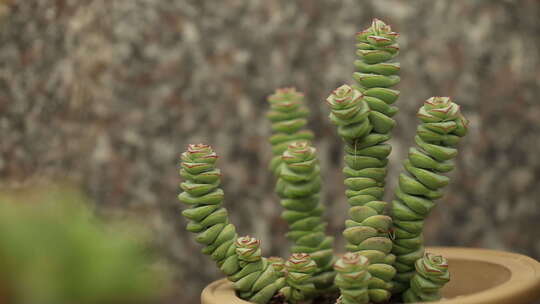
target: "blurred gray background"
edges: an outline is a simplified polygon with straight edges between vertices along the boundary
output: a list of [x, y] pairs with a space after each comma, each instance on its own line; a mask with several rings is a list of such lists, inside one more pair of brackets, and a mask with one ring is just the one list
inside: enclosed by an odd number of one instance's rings
[[270, 154], [268, 142], [269, 126], [263, 115], [267, 109], [266, 96], [279, 86], [294, 86], [305, 92], [311, 110], [310, 127], [314, 130], [324, 172], [324, 201], [327, 206], [331, 232], [339, 236], [346, 216], [341, 173], [341, 143], [327, 118], [326, 96], [339, 85], [352, 80], [355, 32], [368, 27], [373, 16], [383, 19], [402, 35], [399, 40], [402, 50], [398, 58], [402, 66], [398, 120], [393, 139], [392, 170], [388, 182], [392, 189], [416, 127], [415, 112], [425, 98], [435, 95], [451, 95], [471, 121], [471, 132], [462, 144], [452, 182], [427, 223], [426, 239], [429, 245], [476, 246], [517, 251], [540, 259], [540, 133], [540, 20], [540, 2], [535, 0], [508, 1], [488, 0], [408, 1], [254, 0], [248, 1], [152, 0], [2, 0], [0, 8], [0, 176], [3, 187], [25, 187], [37, 180], [66, 180], [77, 183], [97, 205], [98, 212], [106, 217], [139, 216], [152, 232], [154, 244], [173, 267], [177, 293], [185, 303], [197, 303], [201, 288], [221, 275], [185, 230], [176, 196], [179, 191], [178, 156], [189, 143], [210, 143], [219, 154], [227, 205], [240, 232], [262, 238], [265, 254], [287, 256], [286, 225], [279, 217], [281, 211], [273, 191], [273, 179], [266, 169]]

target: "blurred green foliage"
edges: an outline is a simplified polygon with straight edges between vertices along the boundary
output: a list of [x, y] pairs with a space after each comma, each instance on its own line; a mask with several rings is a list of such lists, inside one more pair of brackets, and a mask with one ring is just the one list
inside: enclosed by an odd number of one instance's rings
[[0, 191], [0, 303], [33, 304], [53, 304], [76, 303], [80, 304], [149, 303], [159, 295], [159, 287], [164, 285], [164, 276], [152, 266], [151, 260], [142, 243], [131, 235], [125, 233], [131, 229], [124, 224], [118, 227], [105, 225], [93, 215], [84, 196], [75, 190], [55, 187], [44, 188], [21, 191]]

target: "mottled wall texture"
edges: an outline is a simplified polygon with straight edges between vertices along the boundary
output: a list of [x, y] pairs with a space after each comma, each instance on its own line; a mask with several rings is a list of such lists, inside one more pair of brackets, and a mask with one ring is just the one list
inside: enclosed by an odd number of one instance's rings
[[540, 101], [540, 2], [535, 0], [362, 1], [350, 0], [226, 0], [3, 0], [0, 5], [0, 176], [4, 185], [18, 187], [36, 179], [76, 181], [96, 203], [102, 215], [138, 215], [154, 233], [155, 244], [175, 269], [175, 278], [186, 303], [195, 303], [202, 287], [220, 275], [184, 228], [186, 222], [179, 216], [177, 158], [189, 143], [210, 142], [221, 156], [227, 207], [242, 234], [252, 233], [262, 239], [265, 253], [287, 255], [286, 240], [281, 235], [285, 229], [273, 190], [273, 180], [266, 168], [271, 155], [267, 141], [269, 123], [265, 121], [266, 96], [279, 86], [295, 86], [305, 92], [312, 114], [309, 125], [314, 130], [324, 172], [324, 200], [329, 208], [330, 229], [338, 235], [343, 226], [345, 203], [341, 178], [341, 144], [328, 120], [324, 99], [335, 87], [352, 79], [355, 32], [368, 26], [373, 17], [381, 17], [400, 33], [402, 74], [400, 106], [393, 142], [391, 188], [408, 147], [413, 143], [416, 109], [431, 95], [451, 95], [471, 121], [471, 133], [463, 142], [451, 185], [429, 220], [426, 236], [428, 244], [490, 247], [521, 252], [540, 258]]

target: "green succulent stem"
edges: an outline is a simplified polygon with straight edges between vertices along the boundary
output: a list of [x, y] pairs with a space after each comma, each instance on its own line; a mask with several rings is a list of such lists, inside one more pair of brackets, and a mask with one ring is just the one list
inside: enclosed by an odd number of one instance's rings
[[288, 223], [290, 231], [286, 235], [295, 243], [290, 250], [294, 253], [309, 253], [317, 266], [313, 280], [318, 289], [323, 292], [332, 287], [335, 274], [332, 269], [333, 259], [333, 238], [325, 234], [326, 223], [322, 218], [324, 208], [320, 201], [319, 191], [321, 186], [320, 169], [315, 148], [305, 141], [299, 141], [288, 145], [287, 150], [283, 152], [276, 189], [281, 198], [281, 204], [285, 210], [282, 214], [282, 218]]
[[304, 94], [298, 91], [294, 88], [279, 88], [271, 95], [267, 99], [270, 105], [270, 109], [266, 115], [271, 122], [272, 135], [269, 140], [272, 146], [273, 157], [270, 164], [271, 171], [277, 176], [282, 154], [290, 143], [302, 140], [313, 140], [314, 134], [305, 128], [309, 111], [304, 102]]
[[187, 151], [181, 155], [181, 164], [180, 175], [184, 180], [180, 185], [182, 191], [177, 198], [188, 207], [181, 214], [189, 220], [187, 230], [197, 234], [194, 240], [205, 246], [201, 251], [213, 259], [224, 273], [229, 276], [234, 274], [240, 270], [236, 253], [235, 241], [237, 237], [235, 226], [229, 222], [227, 210], [223, 206], [224, 193], [220, 187], [221, 177], [221, 171], [215, 166], [218, 156], [209, 145], [201, 144], [189, 145]]
[[391, 137], [389, 133], [396, 126], [393, 117], [397, 112], [397, 108], [393, 106], [399, 96], [399, 91], [390, 88], [399, 83], [400, 79], [398, 75], [400, 68], [399, 63], [392, 61], [399, 51], [397, 40], [400, 35], [392, 31], [391, 27], [380, 20], [374, 19], [370, 27], [356, 34], [358, 60], [354, 61], [357, 71], [353, 75], [356, 85], [352, 88], [346, 85], [337, 89], [327, 100], [331, 108], [330, 120], [338, 126], [338, 133], [345, 142], [345, 167], [343, 171], [347, 188], [346, 195], [351, 206], [349, 213], [350, 219], [346, 221], [346, 228], [343, 234], [348, 241], [347, 250], [359, 252], [369, 258], [372, 277], [369, 288], [369, 294], [372, 301], [377, 303], [387, 301], [391, 295], [392, 284], [390, 283], [396, 272], [392, 265], [395, 257], [391, 253], [392, 243], [388, 236], [391, 225], [391, 218], [383, 214], [387, 204], [383, 201], [384, 189], [387, 172], [388, 157], [392, 147], [386, 143]]
[[409, 283], [415, 272], [414, 263], [424, 255], [423, 237], [422, 233], [424, 220], [435, 205], [435, 200], [442, 197], [441, 189], [449, 183], [449, 178], [441, 174], [451, 171], [454, 167], [453, 160], [457, 154], [457, 145], [461, 137], [466, 135], [468, 122], [461, 113], [459, 106], [448, 97], [433, 97], [424, 102], [417, 115], [421, 122], [417, 129], [415, 139], [416, 147], [409, 150], [408, 158], [404, 163], [405, 173], [400, 174], [398, 187], [395, 194], [395, 199], [392, 204], [392, 208], [394, 239], [393, 252], [397, 257], [395, 265], [398, 272], [395, 278], [395, 292], [403, 292], [409, 287]]
[[183, 191], [177, 198], [189, 207], [181, 213], [189, 220], [186, 230], [197, 233], [195, 240], [206, 247], [202, 248], [203, 253], [209, 255], [234, 284], [239, 296], [254, 303], [265, 304], [283, 286], [285, 281], [279, 272], [274, 269], [266, 259], [261, 257], [260, 244], [258, 240], [248, 237], [238, 238], [234, 225], [229, 222], [227, 210], [223, 206], [223, 190], [219, 187], [222, 173], [216, 167], [217, 155], [210, 146], [202, 144], [188, 145], [188, 150], [182, 154], [180, 174], [185, 181], [179, 185]]
[[239, 272], [228, 278], [234, 282], [234, 287], [241, 298], [245, 299], [258, 304], [266, 304], [285, 284], [285, 280], [281, 272], [273, 266], [273, 262], [261, 256], [260, 241], [254, 238], [247, 236], [236, 239], [236, 251], [241, 269]]
[[295, 304], [313, 297], [316, 293], [316, 288], [312, 281], [313, 274], [317, 271], [317, 264], [312, 260], [310, 255], [305, 253], [293, 253], [289, 259], [284, 263], [284, 272], [286, 283], [285, 287], [280, 290], [280, 294], [291, 304]]
[[360, 91], [347, 85], [343, 85], [334, 91], [327, 99], [331, 112], [329, 118], [337, 127], [337, 131], [345, 143], [345, 165], [343, 172], [345, 176], [346, 194], [350, 205], [349, 218], [345, 223], [346, 228], [343, 233], [347, 241], [347, 250], [366, 256], [370, 262], [369, 269], [371, 276], [369, 287], [369, 294], [372, 302], [384, 302], [390, 298], [392, 286], [391, 281], [397, 271], [393, 266], [395, 256], [391, 254], [392, 244], [389, 234], [392, 223], [391, 218], [383, 213], [388, 203], [381, 200], [383, 195], [386, 172], [387, 157], [391, 150], [389, 144], [378, 144], [390, 136], [372, 132], [373, 128], [368, 117], [371, 112], [368, 105]]
[[403, 295], [403, 299], [405, 303], [418, 302], [426, 302], [437, 301], [441, 299], [440, 289], [450, 280], [450, 275], [448, 269], [448, 265], [447, 261], [444, 257], [427, 253], [426, 253], [423, 258], [416, 260], [415, 267], [416, 272], [411, 281], [410, 287]]
[[[390, 138], [389, 134], [396, 124], [392, 117], [397, 113], [398, 109], [391, 105], [395, 103], [399, 96], [399, 91], [391, 88], [399, 83], [400, 77], [397, 75], [400, 70], [400, 64], [394, 61], [395, 56], [399, 53], [399, 46], [397, 42], [399, 34], [392, 31], [391, 27], [378, 19], [374, 19], [370, 27], [357, 33], [357, 52], [358, 60], [355, 61], [355, 66], [358, 72], [353, 73], [353, 77], [356, 82], [355, 88], [363, 94], [363, 99], [369, 108], [368, 118], [372, 128], [370, 132], [371, 137], [380, 139], [368, 146], [373, 150], [378, 150], [389, 153], [379, 159], [386, 162], [391, 149], [387, 142]], [[376, 196], [380, 201], [382, 198], [382, 193]], [[386, 170], [384, 173], [383, 180], [386, 175]], [[386, 164], [381, 167], [385, 168]]]
[[368, 258], [358, 253], [354, 253], [348, 252], [335, 263], [334, 268], [337, 274], [335, 281], [336, 285], [339, 287], [341, 294], [336, 304], [365, 304], [370, 302], [370, 297], [368, 291], [368, 286], [371, 276], [368, 270], [369, 264]]

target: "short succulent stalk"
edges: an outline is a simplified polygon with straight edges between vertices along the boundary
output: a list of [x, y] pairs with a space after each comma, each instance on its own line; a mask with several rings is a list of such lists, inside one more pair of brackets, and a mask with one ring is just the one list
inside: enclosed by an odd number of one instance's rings
[[260, 241], [254, 238], [247, 236], [236, 239], [236, 252], [241, 270], [228, 278], [234, 282], [234, 287], [241, 298], [245, 299], [253, 303], [264, 304], [268, 302], [275, 294], [279, 290], [285, 285], [285, 280], [281, 272], [276, 269], [269, 260], [261, 256]]
[[197, 234], [194, 240], [205, 246], [202, 251], [213, 259], [224, 273], [229, 276], [235, 274], [240, 268], [235, 250], [235, 242], [237, 235], [234, 225], [229, 222], [227, 210], [223, 206], [224, 193], [220, 187], [221, 175], [220, 171], [215, 165], [218, 157], [210, 146], [202, 144], [188, 145], [188, 150], [181, 155], [181, 163], [180, 176], [185, 179], [180, 186], [183, 191], [177, 198], [189, 207], [181, 213], [190, 221], [186, 230]]
[[341, 294], [336, 304], [362, 304], [369, 303], [370, 299], [368, 291], [368, 286], [371, 276], [368, 270], [369, 262], [368, 258], [357, 253], [351, 253], [347, 253], [335, 263], [334, 268], [337, 274], [335, 280], [335, 284], [339, 287]]
[[312, 281], [312, 276], [317, 270], [317, 265], [311, 258], [309, 254], [303, 253], [295, 253], [284, 263], [284, 275], [285, 273], [286, 286], [281, 289], [280, 292], [289, 303], [295, 304], [313, 297], [316, 293], [316, 288]]
[[442, 197], [441, 189], [449, 183], [449, 178], [441, 174], [452, 170], [454, 166], [452, 159], [457, 155], [457, 145], [461, 137], [466, 135], [468, 122], [461, 113], [459, 106], [447, 97], [433, 97], [424, 102], [417, 115], [421, 122], [417, 129], [415, 140], [417, 147], [409, 150], [408, 158], [404, 163], [405, 173], [400, 174], [399, 183], [392, 206], [395, 240], [394, 238], [393, 252], [397, 257], [395, 265], [398, 272], [395, 278], [395, 292], [401, 292], [406, 290], [414, 274], [414, 263], [423, 256], [424, 252], [422, 231], [424, 220], [435, 205], [434, 200]]
[[281, 277], [284, 276], [284, 267], [285, 262], [283, 258], [272, 256], [274, 257], [270, 257], [267, 259], [270, 264], [278, 273]]
[[333, 261], [333, 238], [324, 234], [327, 223], [323, 221], [322, 216], [324, 208], [320, 202], [320, 196], [319, 192], [321, 184], [320, 170], [315, 148], [305, 141], [301, 141], [290, 144], [282, 156], [276, 190], [281, 197], [281, 204], [285, 209], [281, 216], [288, 222], [290, 231], [286, 236], [295, 243], [291, 249], [292, 253], [308, 253], [318, 266], [312, 280], [321, 292], [333, 286], [334, 274], [332, 267]]
[[368, 118], [370, 111], [369, 107], [360, 91], [347, 85], [343, 85], [337, 89], [328, 97], [327, 101], [331, 109], [330, 118], [333, 123], [337, 125], [338, 133], [345, 142], [345, 167], [343, 171], [345, 176], [346, 194], [350, 206], [349, 213], [350, 219], [346, 221], [346, 228], [343, 234], [347, 241], [347, 251], [356, 252], [369, 258], [370, 263], [369, 270], [372, 276], [369, 288], [370, 299], [374, 302], [384, 302], [390, 298], [392, 286], [391, 281], [397, 271], [392, 265], [396, 257], [391, 253], [392, 243], [389, 234], [392, 222], [391, 218], [383, 213], [387, 203], [381, 200], [383, 193], [384, 181], [386, 174], [387, 157], [391, 150], [389, 145], [379, 143], [389, 138], [387, 135], [372, 132], [373, 128]]
[[271, 121], [272, 127], [272, 134], [270, 141], [272, 148], [273, 157], [270, 166], [271, 171], [277, 175], [277, 170], [281, 161], [281, 155], [287, 148], [290, 143], [301, 140], [311, 140], [315, 137], [311, 131], [304, 129], [307, 123], [307, 118], [309, 111], [304, 104], [304, 97], [303, 93], [299, 92], [294, 88], [282, 88], [277, 90], [267, 98], [270, 105], [270, 109], [267, 114], [267, 118]]
[[427, 253], [426, 253], [423, 258], [417, 260], [415, 264], [416, 272], [411, 281], [410, 287], [403, 295], [403, 299], [405, 303], [418, 302], [426, 302], [437, 301], [441, 299], [440, 289], [450, 280], [450, 275], [448, 269], [448, 265], [447, 261], [444, 257]]

